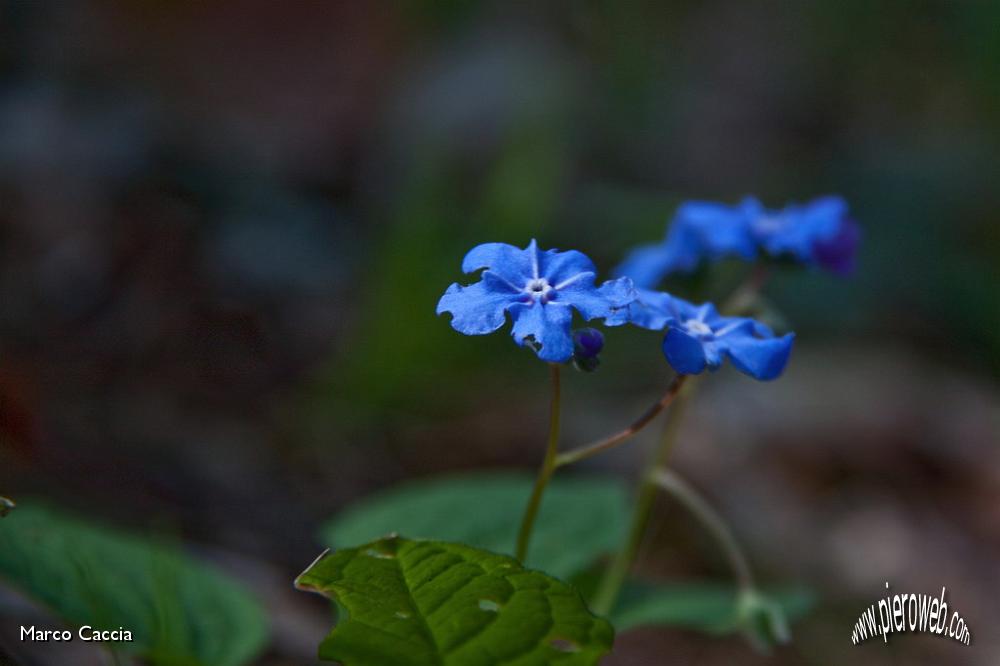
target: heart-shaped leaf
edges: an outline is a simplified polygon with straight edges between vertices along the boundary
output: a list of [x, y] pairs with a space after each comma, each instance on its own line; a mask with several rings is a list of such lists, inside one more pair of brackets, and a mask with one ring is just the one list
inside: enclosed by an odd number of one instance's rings
[[0, 582], [7, 583], [39, 601], [70, 624], [112, 630], [123, 628], [132, 633], [133, 641], [106, 645], [141, 656], [154, 665], [236, 666], [247, 662], [258, 652], [267, 634], [262, 614], [256, 602], [235, 582], [165, 545], [159, 545], [57, 513], [26, 500], [0, 524]]
[[351, 666], [478, 666], [483, 664], [591, 666], [610, 650], [614, 633], [609, 623], [591, 614], [574, 588], [541, 572], [525, 569], [512, 558], [457, 544], [390, 537], [355, 548], [325, 554], [295, 581], [298, 588], [325, 594], [346, 610], [346, 616], [320, 645], [319, 657]]
[[[532, 488], [533, 477], [519, 473], [480, 473], [446, 477], [410, 483], [364, 499], [339, 515], [322, 528], [321, 539], [330, 546], [341, 547], [366, 542], [394, 533], [466, 544], [498, 553], [513, 554], [518, 527]], [[626, 493], [619, 481], [593, 477], [562, 477], [556, 476], [547, 490], [536, 524], [526, 564], [559, 577], [568, 578], [588, 567], [603, 554], [614, 551], [622, 541], [628, 515]]]

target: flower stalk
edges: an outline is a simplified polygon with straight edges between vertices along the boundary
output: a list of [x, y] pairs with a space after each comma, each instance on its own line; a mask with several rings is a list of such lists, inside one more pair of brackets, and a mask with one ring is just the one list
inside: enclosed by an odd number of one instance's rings
[[727, 522], [695, 488], [675, 472], [664, 466], [653, 471], [652, 478], [660, 489], [672, 496], [693, 514], [719, 544], [735, 576], [738, 588], [736, 607], [737, 623], [754, 648], [763, 653], [768, 653], [773, 645], [788, 643], [791, 639], [790, 629], [783, 610], [778, 603], [760, 592], [755, 582], [748, 559]]
[[730, 528], [723, 518], [697, 490], [675, 472], [662, 466], [653, 472], [652, 479], [660, 489], [673, 496], [694, 515], [719, 543], [732, 569], [742, 594], [748, 593], [755, 589], [755, 584], [748, 560]]
[[[616, 554], [602, 580], [594, 600], [594, 611], [602, 615], [608, 615], [616, 603], [629, 572], [637, 556], [651, 516], [660, 481], [658, 472], [664, 468], [675, 443], [690, 388], [677, 401], [670, 413], [660, 442], [644, 473], [633, 513], [625, 546]], [[740, 314], [752, 307], [770, 276], [766, 267], [756, 266], [742, 283], [724, 302], [723, 312]]]
[[515, 554], [520, 561], [524, 561], [529, 547], [531, 535], [545, 491], [552, 476], [558, 468], [584, 460], [619, 446], [633, 437], [641, 431], [677, 398], [687, 379], [687, 375], [676, 375], [661, 398], [647, 409], [638, 419], [621, 431], [605, 438], [561, 454], [558, 451], [558, 446], [560, 427], [560, 365], [550, 363], [552, 382], [552, 399], [550, 409], [550, 421], [549, 434], [546, 452], [524, 514], [518, 536]]
[[[657, 484], [653, 475], [656, 470], [664, 466], [674, 446], [690, 389], [680, 394], [668, 416], [664, 430], [642, 481], [634, 508], [625, 544], [615, 556], [601, 581], [593, 602], [593, 609], [598, 615], [607, 616], [615, 605], [644, 538], [658, 490]], [[694, 386], [693, 382], [687, 385]]]
[[560, 430], [561, 394], [561, 379], [560, 364], [550, 363], [551, 392], [549, 430], [546, 451], [534, 485], [533, 490], [523, 516], [517, 540], [515, 555], [519, 561], [524, 562], [526, 558], [532, 532], [545, 490], [556, 468]]
[[556, 468], [578, 462], [619, 446], [634, 436], [649, 424], [655, 417], [672, 403], [680, 392], [686, 380], [687, 375], [676, 375], [661, 398], [651, 406], [637, 419], [623, 430], [608, 437], [557, 455], [555, 462]]

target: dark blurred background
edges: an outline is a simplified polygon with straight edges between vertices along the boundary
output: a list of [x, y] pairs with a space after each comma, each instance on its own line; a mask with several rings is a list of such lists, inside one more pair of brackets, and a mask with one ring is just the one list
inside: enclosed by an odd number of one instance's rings
[[[848, 281], [809, 271], [781, 273], [768, 287], [769, 299], [799, 335], [791, 366], [781, 381], [763, 386], [727, 370], [705, 383], [685, 425], [676, 463], [732, 520], [764, 580], [804, 583], [820, 595], [815, 611], [794, 629], [796, 642], [765, 661], [740, 640], [658, 629], [622, 635], [608, 664], [1000, 663], [1000, 394], [1000, 237], [997, 162], [1000, 135], [1000, 2], [841, 1], [808, 3], [678, 2], [497, 3], [454, 0], [390, 3], [274, 3], [4, 2], [0, 28], [0, 494], [45, 496], [102, 520], [139, 530], [159, 524], [229, 565], [269, 602], [276, 637], [260, 664], [307, 664], [329, 621], [321, 601], [287, 588], [319, 550], [315, 527], [353, 499], [403, 480], [472, 467], [534, 467], [541, 454], [546, 418], [546, 368], [502, 334], [466, 339], [433, 312], [468, 247], [489, 240], [582, 249], [607, 273], [631, 245], [658, 240], [675, 205], [685, 197], [734, 201], [752, 192], [773, 206], [830, 192], [845, 195], [865, 232], [859, 271]], [[566, 444], [616, 429], [639, 413], [669, 378], [654, 334], [613, 330], [598, 374], [568, 376]], [[882, 596], [886, 580], [899, 592], [933, 592], [943, 586], [972, 629], [972, 646], [915, 634], [853, 647], [849, 630], [862, 609]], [[664, 501], [641, 569], [667, 579], [726, 575], [725, 565], [701, 530], [677, 506]], [[630, 479], [649, 437], [589, 465]]]

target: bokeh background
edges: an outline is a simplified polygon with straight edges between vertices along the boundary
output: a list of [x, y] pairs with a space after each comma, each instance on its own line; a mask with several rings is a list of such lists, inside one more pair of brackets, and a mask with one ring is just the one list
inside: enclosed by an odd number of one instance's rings
[[[799, 335], [791, 366], [782, 380], [763, 386], [727, 370], [705, 381], [683, 429], [675, 464], [732, 520], [763, 580], [805, 584], [819, 594], [815, 612], [794, 627], [795, 643], [766, 660], [740, 640], [659, 629], [621, 635], [609, 664], [997, 664], [1000, 614], [1000, 223], [996, 168], [1000, 145], [1000, 3], [843, 0], [811, 3], [673, 2], [502, 3], [448, 0], [389, 3], [273, 3], [3, 3], [0, 26], [0, 494], [41, 495], [101, 520], [137, 530], [166, 529], [248, 582], [271, 610], [273, 640], [259, 664], [309, 664], [330, 619], [321, 600], [290, 590], [290, 581], [319, 551], [316, 526], [354, 499], [406, 479], [484, 466], [534, 468], [541, 454], [546, 414], [546, 368], [502, 334], [466, 339], [433, 314], [437, 297], [459, 274], [461, 255], [475, 243], [491, 240], [583, 249], [607, 272], [631, 245], [659, 239], [673, 209], [684, 197], [733, 201], [753, 192], [773, 206], [826, 193], [844, 194], [865, 233], [859, 269], [848, 281], [813, 272], [782, 271], [767, 287], [771, 304]], [[598, 373], [567, 378], [566, 443], [580, 443], [632, 420], [670, 377], [655, 335], [614, 330]], [[899, 592], [934, 592], [943, 586], [974, 632], [970, 648], [936, 637], [909, 635], [853, 647], [849, 632], [860, 611], [882, 595], [886, 580]], [[663, 580], [726, 575], [725, 565], [703, 533], [676, 505], [664, 501], [639, 567]], [[652, 435], [588, 465], [631, 480]], [[717, 288], [738, 277], [741, 266], [728, 266]], [[100, 663], [100, 655], [81, 651], [73, 663]], [[53, 663], [43, 647], [31, 663]]]

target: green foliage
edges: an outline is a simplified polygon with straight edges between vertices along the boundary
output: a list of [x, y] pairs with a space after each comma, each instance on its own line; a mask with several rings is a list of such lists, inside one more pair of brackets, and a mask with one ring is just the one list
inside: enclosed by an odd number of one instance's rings
[[133, 633], [134, 642], [120, 644], [120, 650], [139, 655], [155, 665], [184, 666], [237, 666], [250, 660], [261, 648], [267, 633], [263, 616], [256, 602], [234, 582], [168, 547], [155, 545], [128, 535], [95, 526], [24, 501], [0, 526], [0, 579], [41, 602], [73, 626], [89, 625], [99, 629], [125, 628]]
[[793, 619], [802, 615], [812, 606], [812, 595], [801, 589], [778, 590], [767, 598], [755, 593], [752, 598], [739, 594], [735, 586], [719, 583], [645, 584], [631, 581], [625, 588], [611, 619], [619, 632], [643, 626], [669, 625], [692, 629], [714, 634], [724, 634], [738, 631], [751, 632], [755, 638], [761, 633], [753, 629], [762, 621], [761, 609], [766, 606], [768, 626], [776, 629], [780, 623], [773, 622], [778, 613]]
[[[393, 533], [405, 534], [415, 538], [432, 538], [469, 545], [495, 552], [512, 554], [523, 510], [530, 494], [533, 481], [530, 476], [514, 473], [482, 473], [446, 477], [410, 483], [362, 500], [323, 527], [321, 537], [329, 546], [340, 547], [366, 542]], [[626, 494], [622, 486], [613, 480], [596, 478], [555, 477], [549, 486], [540, 511], [526, 564], [555, 576], [567, 578], [582, 571], [602, 555], [616, 549], [622, 541], [627, 517]]]
[[347, 614], [320, 646], [319, 657], [352, 666], [477, 666], [490, 663], [530, 666], [552, 665], [583, 666], [595, 664], [611, 647], [614, 632], [607, 622], [591, 614], [574, 588], [542, 573], [522, 568], [515, 559], [458, 544], [391, 537], [324, 555], [296, 580], [296, 586], [334, 598]]
[[790, 642], [791, 635], [786, 611], [778, 600], [761, 594], [754, 590], [747, 590], [741, 594], [737, 604], [737, 615], [738, 623], [746, 637], [757, 650], [766, 653], [774, 646]]

